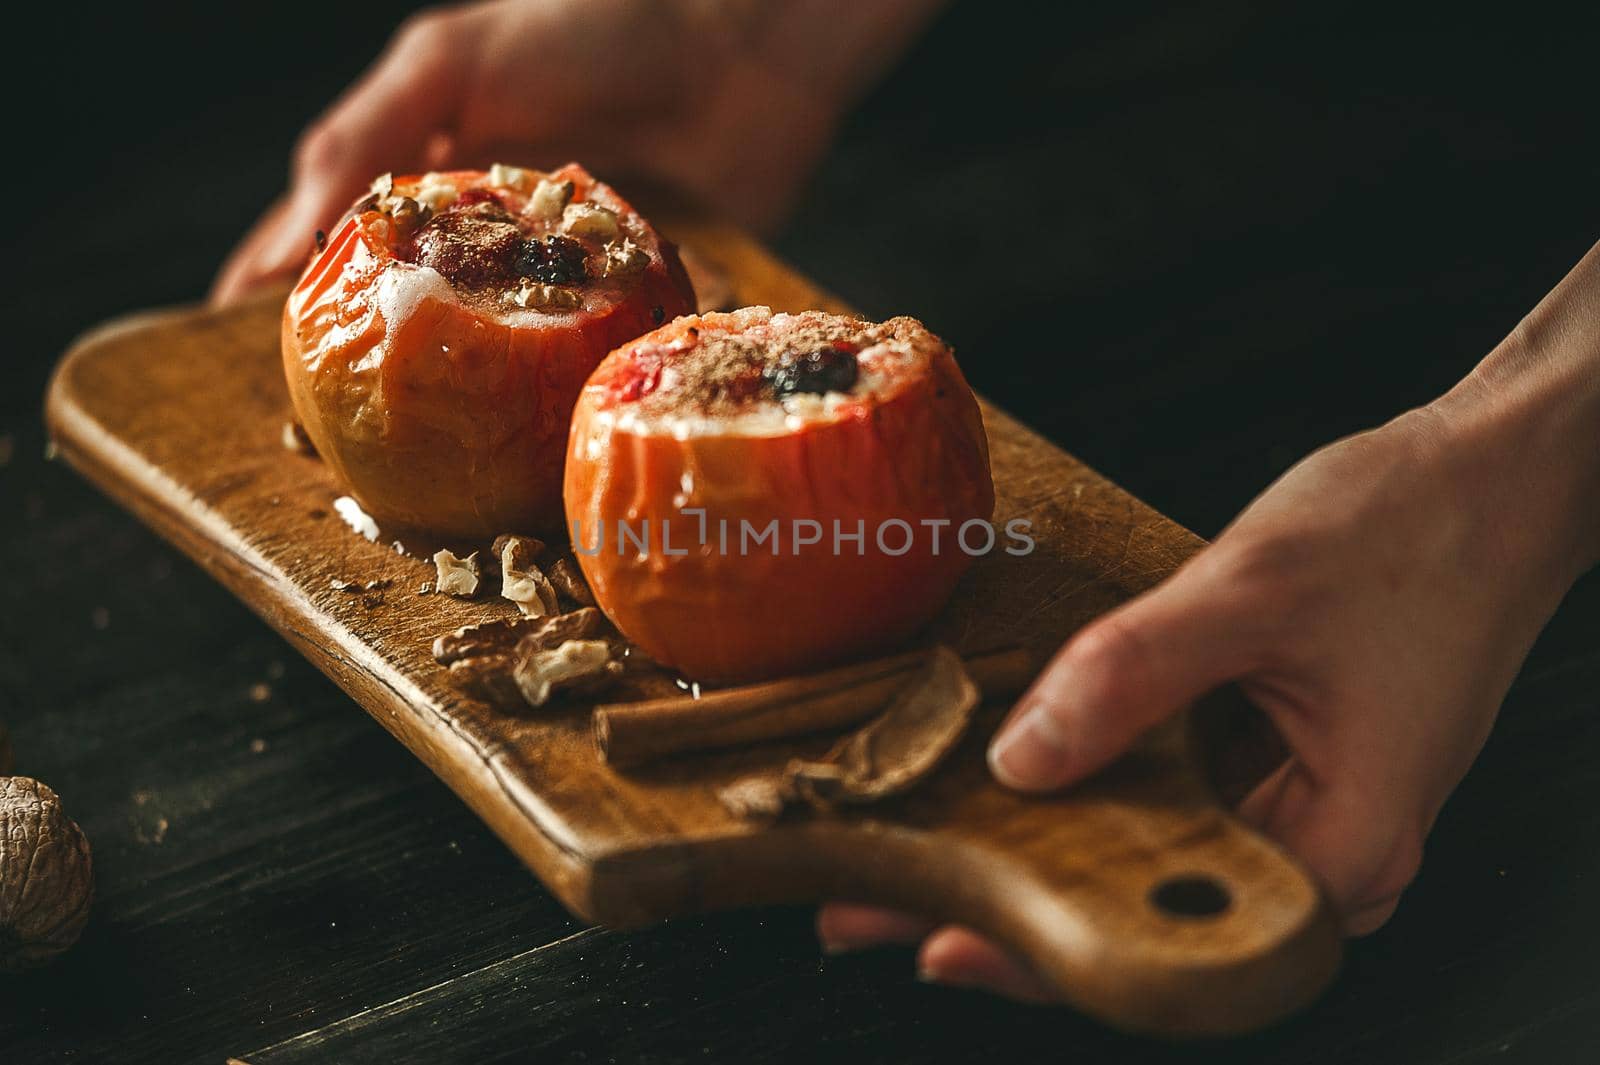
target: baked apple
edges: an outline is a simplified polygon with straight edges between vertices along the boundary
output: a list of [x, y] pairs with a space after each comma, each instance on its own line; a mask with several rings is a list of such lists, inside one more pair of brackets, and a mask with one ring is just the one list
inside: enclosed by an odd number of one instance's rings
[[984, 430], [976, 401], [948, 347], [913, 318], [876, 323], [819, 312], [785, 314], [758, 307], [678, 319], [612, 352], [588, 381], [575, 409], [564, 484], [569, 533], [597, 603], [625, 635], [655, 659], [699, 681], [740, 681], [801, 671], [876, 652], [904, 640], [936, 615], [972, 558], [967, 548], [993, 543], [993, 492]]
[[467, 537], [560, 528], [561, 476], [570, 413], [584, 381], [609, 350], [693, 308], [693, 292], [675, 250], [613, 190], [574, 163], [548, 174], [506, 166], [405, 177], [382, 176], [326, 238], [288, 299], [283, 316], [282, 353], [293, 406], [316, 449], [365, 509], [380, 523]]

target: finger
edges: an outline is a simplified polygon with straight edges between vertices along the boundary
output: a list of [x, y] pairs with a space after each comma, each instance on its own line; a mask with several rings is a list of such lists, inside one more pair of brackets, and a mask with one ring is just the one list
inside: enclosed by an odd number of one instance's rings
[[1051, 790], [1079, 780], [1113, 760], [1149, 728], [1248, 667], [1259, 629], [1246, 601], [1213, 578], [1218, 568], [1197, 559], [1165, 584], [1087, 626], [1068, 642], [1018, 705], [989, 748], [989, 761], [995, 776], [1007, 786], [1028, 791]]
[[1353, 937], [1365, 936], [1377, 931], [1391, 918], [1398, 906], [1401, 897], [1395, 897], [1365, 907], [1358, 911], [1347, 916], [1344, 925], [1346, 935]]
[[1292, 761], [1260, 785], [1240, 806], [1240, 815], [1261, 828], [1263, 832], [1297, 856], [1319, 882], [1353, 934], [1364, 934], [1384, 922], [1421, 865], [1421, 836], [1365, 789], [1344, 782], [1320, 783], [1297, 761]]
[[826, 953], [842, 953], [884, 944], [914, 944], [920, 942], [934, 927], [933, 922], [897, 911], [851, 903], [832, 903], [819, 910], [817, 921], [818, 936]]
[[296, 149], [291, 202], [274, 238], [257, 252], [249, 266], [258, 277], [275, 276], [299, 268], [312, 244], [316, 230], [328, 228], [377, 174], [389, 171], [402, 171], [422, 163], [433, 136], [449, 124], [459, 109], [465, 78], [458, 76], [461, 63], [471, 62], [471, 43], [458, 39], [462, 29], [443, 31], [437, 21], [424, 21], [398, 35], [392, 48], [332, 109], [309, 130]]
[[208, 302], [214, 306], [225, 306], [238, 301], [265, 279], [257, 275], [255, 265], [263, 249], [277, 240], [288, 206], [287, 196], [280, 196], [268, 208], [236, 247], [219, 271], [208, 297]]
[[946, 926], [929, 935], [918, 954], [918, 975], [923, 981], [966, 987], [982, 987], [1025, 1002], [1048, 1002], [1057, 1000], [1053, 990], [1025, 964], [1014, 958], [1002, 948], [969, 929], [958, 926]]

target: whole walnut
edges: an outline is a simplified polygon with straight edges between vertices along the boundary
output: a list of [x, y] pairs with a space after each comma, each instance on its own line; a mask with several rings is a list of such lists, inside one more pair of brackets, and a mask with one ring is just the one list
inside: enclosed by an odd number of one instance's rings
[[0, 972], [13, 973], [44, 963], [74, 945], [88, 918], [93, 892], [91, 849], [79, 826], [64, 814], [58, 796], [47, 786], [24, 776], [0, 777]]

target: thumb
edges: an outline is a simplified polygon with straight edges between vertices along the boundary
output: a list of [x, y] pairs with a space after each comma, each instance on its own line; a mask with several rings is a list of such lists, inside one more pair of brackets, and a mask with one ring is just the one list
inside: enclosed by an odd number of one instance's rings
[[1344, 919], [1347, 933], [1360, 936], [1374, 930], [1387, 919], [1420, 867], [1425, 830], [1400, 814], [1405, 804], [1373, 782], [1338, 773], [1322, 778], [1315, 777], [1298, 759], [1291, 758], [1240, 804], [1238, 814], [1297, 856], [1317, 879]]
[[1027, 791], [1053, 790], [1075, 782], [1111, 762], [1147, 730], [1212, 689], [1246, 671], [1259, 623], [1239, 596], [1219, 587], [1211, 575], [1218, 571], [1199, 556], [1166, 583], [1084, 627], [1061, 650], [1019, 703], [990, 746], [989, 762], [994, 775], [1006, 786]]

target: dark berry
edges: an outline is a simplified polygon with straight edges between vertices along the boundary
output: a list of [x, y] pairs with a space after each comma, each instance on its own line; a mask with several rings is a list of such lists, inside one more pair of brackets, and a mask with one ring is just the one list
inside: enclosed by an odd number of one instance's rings
[[544, 284], [575, 284], [586, 280], [585, 249], [576, 241], [562, 236], [551, 236], [542, 240], [530, 239], [524, 241], [519, 253], [516, 266], [518, 274]]
[[853, 353], [830, 347], [808, 353], [790, 353], [785, 355], [776, 366], [767, 368], [763, 375], [778, 398], [799, 393], [824, 394], [830, 392], [848, 392], [856, 383], [858, 376], [857, 358]]

